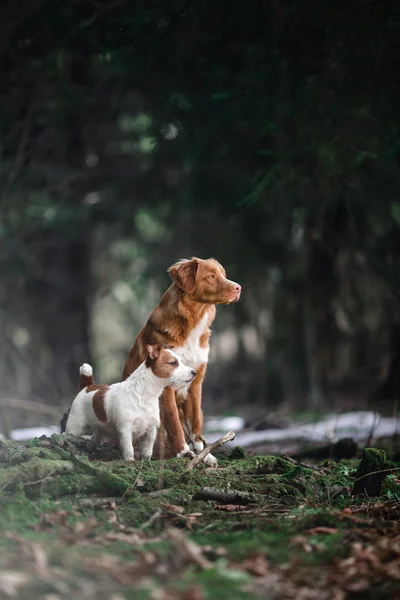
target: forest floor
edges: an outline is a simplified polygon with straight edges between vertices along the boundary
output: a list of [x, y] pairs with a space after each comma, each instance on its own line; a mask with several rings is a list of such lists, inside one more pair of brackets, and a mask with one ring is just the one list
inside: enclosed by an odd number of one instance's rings
[[203, 463], [188, 471], [188, 461], [183, 459], [128, 463], [118, 460], [89, 460], [91, 450], [89, 442], [56, 435], [27, 442], [0, 441], [0, 598], [60, 600], [66, 598], [188, 600], [257, 598], [338, 600], [350, 598], [400, 598], [400, 485], [395, 464], [391, 464], [379, 497], [351, 496], [358, 459], [309, 465], [273, 456], [246, 456], [238, 449], [219, 454], [219, 469], [209, 469]]

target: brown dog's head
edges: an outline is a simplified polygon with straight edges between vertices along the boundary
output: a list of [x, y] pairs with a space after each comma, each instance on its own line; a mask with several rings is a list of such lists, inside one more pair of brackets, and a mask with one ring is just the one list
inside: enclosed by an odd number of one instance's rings
[[173, 280], [183, 291], [188, 296], [193, 300], [200, 303], [215, 304], [228, 304], [239, 300], [241, 292], [241, 285], [227, 279], [225, 270], [220, 263], [214, 259], [206, 259], [192, 258], [191, 260], [185, 259], [180, 260], [169, 268], [169, 272]]

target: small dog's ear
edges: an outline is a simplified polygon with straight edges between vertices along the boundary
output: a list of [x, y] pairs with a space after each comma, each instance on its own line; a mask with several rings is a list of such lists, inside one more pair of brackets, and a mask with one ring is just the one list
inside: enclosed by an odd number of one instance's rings
[[172, 278], [177, 284], [185, 293], [189, 294], [193, 293], [196, 287], [196, 278], [198, 266], [198, 262], [196, 258], [190, 260], [184, 259], [180, 260], [169, 268], [169, 272]]
[[160, 348], [158, 344], [156, 343], [151, 343], [146, 345], [146, 351], [148, 355], [148, 357], [152, 360], [156, 360], [159, 356], [160, 352]]

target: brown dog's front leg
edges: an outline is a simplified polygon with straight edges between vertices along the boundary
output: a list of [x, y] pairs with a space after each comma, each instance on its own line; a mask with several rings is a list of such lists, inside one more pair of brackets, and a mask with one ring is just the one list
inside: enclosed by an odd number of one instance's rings
[[[203, 414], [201, 406], [202, 396], [202, 385], [206, 370], [206, 363], [197, 369], [197, 374], [189, 389], [187, 398], [183, 406], [186, 424], [190, 435], [190, 441], [193, 445], [194, 450], [198, 454], [203, 450], [204, 446], [201, 438], [203, 427]], [[212, 454], [208, 454], [203, 461], [210, 466], [216, 467], [219, 464]]]
[[160, 404], [162, 417], [161, 420], [166, 430], [169, 441], [172, 447], [173, 455], [179, 457], [186, 455], [194, 457], [193, 453], [186, 442], [182, 426], [179, 417], [178, 407], [177, 407], [174, 390], [170, 387], [166, 387], [162, 395]]
[[197, 369], [197, 374], [190, 387], [188, 393], [187, 398], [183, 406], [186, 423], [189, 430], [190, 440], [192, 443], [196, 452], [199, 453], [203, 449], [204, 445], [200, 438], [203, 427], [203, 415], [201, 406], [202, 394], [202, 385], [206, 369], [206, 363]]

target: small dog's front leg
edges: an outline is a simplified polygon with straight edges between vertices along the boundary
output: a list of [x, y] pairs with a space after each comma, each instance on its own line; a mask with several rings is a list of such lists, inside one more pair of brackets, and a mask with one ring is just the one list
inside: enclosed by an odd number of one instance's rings
[[134, 452], [132, 440], [132, 427], [125, 427], [119, 430], [119, 436], [120, 444], [124, 460], [130, 461], [134, 461]]
[[91, 441], [93, 444], [96, 449], [101, 443], [103, 439], [103, 433], [100, 427], [94, 427], [93, 435], [91, 437]]
[[153, 452], [154, 444], [156, 439], [157, 433], [157, 427], [152, 427], [144, 434], [140, 442], [140, 453], [142, 459], [151, 459]]

